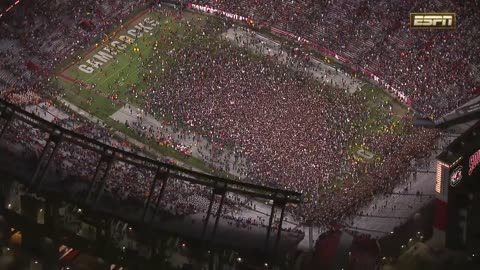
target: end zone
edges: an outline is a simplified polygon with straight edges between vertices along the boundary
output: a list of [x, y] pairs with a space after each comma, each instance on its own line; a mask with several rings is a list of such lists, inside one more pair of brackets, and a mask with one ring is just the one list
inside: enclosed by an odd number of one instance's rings
[[[86, 83], [78, 80], [76, 80], [65, 74], [68, 70], [69, 70], [74, 66], [80, 63], [82, 60], [87, 58], [95, 52], [96, 50], [100, 50], [100, 49], [97, 43], [88, 50], [71, 63], [56, 75], [64, 80], [78, 84], [82, 86], [87, 85]], [[149, 9], [146, 9], [141, 12], [134, 17], [129, 20], [124, 24], [121, 25], [114, 29], [108, 37], [110, 39], [115, 36], [118, 32], [126, 28], [127, 28], [137, 21], [142, 17], [147, 14], [151, 12]]]

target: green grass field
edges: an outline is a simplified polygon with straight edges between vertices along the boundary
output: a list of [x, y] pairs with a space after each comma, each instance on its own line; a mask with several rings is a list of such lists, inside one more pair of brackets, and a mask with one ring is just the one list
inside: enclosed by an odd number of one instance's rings
[[[211, 168], [197, 158], [185, 156], [171, 148], [159, 145], [153, 141], [149, 141], [139, 136], [122, 124], [116, 122], [109, 117], [127, 103], [140, 107], [145, 103], [140, 92], [147, 90], [143, 78], [150, 73], [161, 74], [165, 70], [175, 68], [175, 59], [170, 56], [169, 52], [188, 46], [196, 46], [195, 42], [212, 42], [211, 37], [207, 35], [204, 40], [192, 37], [202, 35], [202, 25], [220, 23], [216, 19], [195, 14], [188, 14], [191, 24], [187, 29], [185, 20], [179, 21], [172, 17], [167, 17], [157, 13], [146, 13], [136, 17], [122, 28], [116, 30], [102, 41], [95, 44], [93, 49], [78, 59], [78, 62], [71, 65], [62, 71], [57, 82], [65, 91], [65, 99], [82, 109], [98, 117], [111, 127], [149, 145], [164, 154], [202, 170], [212, 172]], [[356, 157], [363, 162], [370, 162], [355, 154], [362, 149], [367, 151], [369, 147], [360, 145], [361, 137], [368, 134], [388, 132], [401, 133], [403, 128], [399, 118], [407, 113], [405, 108], [382, 90], [366, 83], [359, 95], [364, 95], [367, 102], [365, 117], [355, 125], [360, 131], [356, 140], [352, 142], [349, 150], [350, 156]], [[102, 50], [107, 43], [123, 35], [137, 23], [143, 21], [147, 16], [161, 23], [148, 33], [137, 39], [122, 52], [117, 54], [115, 58], [107, 62], [90, 74], [79, 70], [79, 66], [98, 52]], [[373, 152], [374, 159], [382, 158]], [[389, 112], [393, 112], [392, 116], [387, 116]], [[211, 52], [216, 53], [213, 47]]]

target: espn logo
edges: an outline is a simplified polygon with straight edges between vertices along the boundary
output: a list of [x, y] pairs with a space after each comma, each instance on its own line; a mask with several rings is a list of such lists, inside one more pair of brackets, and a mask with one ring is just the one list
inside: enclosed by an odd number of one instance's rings
[[456, 13], [410, 13], [410, 28], [413, 29], [456, 29]]

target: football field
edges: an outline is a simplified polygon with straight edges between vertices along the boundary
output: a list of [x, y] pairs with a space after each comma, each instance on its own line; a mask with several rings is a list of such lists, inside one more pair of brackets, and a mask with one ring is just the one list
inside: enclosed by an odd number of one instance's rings
[[189, 21], [195, 21], [194, 25], [184, 20], [156, 12], [144, 11], [135, 16], [109, 34], [99, 38], [89, 50], [82, 53], [58, 73], [56, 82], [64, 91], [64, 99], [70, 103], [100, 119], [109, 126], [152, 147], [166, 156], [179, 160], [204, 171], [211, 171], [210, 167], [197, 158], [185, 155], [167, 146], [159, 145], [151, 141], [146, 141], [132, 130], [112, 119], [111, 116], [126, 104], [128, 104], [141, 108], [144, 103], [142, 92], [148, 90], [145, 81], [149, 79], [149, 74], [160, 74], [166, 70], [174, 68], [175, 60], [171, 52], [187, 46], [195, 46], [191, 37], [199, 34], [200, 26], [208, 20], [202, 16], [189, 13]]
[[[167, 45], [165, 41], [173, 35], [182, 35], [184, 30], [181, 23], [177, 22], [175, 18], [163, 16], [155, 12], [143, 12], [138, 15], [109, 35], [105, 35], [96, 43], [94, 47], [62, 71], [59, 75], [61, 85], [67, 89], [67, 98], [76, 103], [82, 103], [82, 108], [98, 113], [102, 116], [107, 116], [114, 112], [121, 103], [126, 102], [142, 106], [142, 100], [138, 98], [138, 91], [144, 91], [144, 76], [154, 72], [161, 72], [166, 66], [174, 63], [168, 57], [168, 52], [178, 46], [184, 46], [179, 42]], [[150, 63], [146, 63], [145, 59], [149, 59]]]
[[[147, 83], [151, 78], [148, 74], [155, 74], [160, 81], [165, 70], [176, 70], [176, 61], [173, 52], [187, 47], [191, 48], [208, 47], [208, 51], [214, 54], [216, 50], [207, 46], [220, 42], [215, 35], [205, 34], [203, 25], [207, 24], [211, 25], [220, 22], [216, 19], [196, 14], [188, 14], [189, 18], [186, 20], [156, 12], [144, 11], [133, 17], [110, 33], [97, 38], [91, 49], [80, 54], [58, 74], [58, 83], [65, 91], [65, 99], [69, 102], [99, 118], [111, 127], [139, 140], [146, 141], [136, 133], [110, 117], [127, 103], [139, 108], [144, 107], [144, 92], [153, 90], [148, 88]], [[382, 158], [375, 153], [369, 151], [369, 146], [361, 143], [363, 135], [371, 133], [402, 133], [402, 125], [398, 118], [406, 113], [405, 109], [379, 88], [366, 84], [360, 94], [365, 95], [368, 114], [360, 121], [354, 124], [359, 131], [357, 139], [351, 142], [351, 146], [348, 151], [350, 157], [362, 162], [370, 162]], [[146, 142], [166, 155], [185, 162], [195, 167], [210, 170], [200, 159], [183, 155], [173, 149], [150, 142]], [[256, 61], [256, 55], [251, 61]]]

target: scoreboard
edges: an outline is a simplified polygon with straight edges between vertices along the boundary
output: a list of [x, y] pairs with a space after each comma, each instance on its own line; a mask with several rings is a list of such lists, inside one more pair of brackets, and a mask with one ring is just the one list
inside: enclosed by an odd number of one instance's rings
[[461, 250], [476, 251], [480, 250], [480, 140], [480, 121], [452, 142], [437, 158], [436, 183], [435, 188], [438, 198], [447, 203], [446, 212], [446, 219], [445, 242], [447, 248]]

